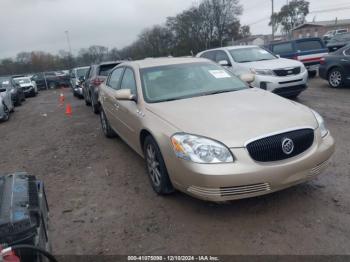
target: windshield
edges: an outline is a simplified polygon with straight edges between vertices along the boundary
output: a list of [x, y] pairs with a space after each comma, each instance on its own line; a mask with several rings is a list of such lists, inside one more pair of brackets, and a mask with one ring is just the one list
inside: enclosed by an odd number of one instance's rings
[[140, 70], [141, 74], [143, 93], [145, 101], [151, 103], [161, 102], [214, 94], [235, 91], [247, 88], [247, 85], [228, 71], [217, 65], [210, 63], [191, 63], [187, 64], [180, 64], [148, 68]]
[[77, 69], [76, 72], [78, 78], [83, 77], [85, 76], [89, 68], [79, 68], [81, 69]]
[[21, 79], [17, 78], [19, 79], [14, 79], [15, 83], [18, 84], [28, 84], [32, 82], [30, 80], [25, 78], [26, 79], [22, 78]]
[[257, 47], [253, 47], [251, 48], [247, 48], [233, 49], [229, 51], [234, 60], [235, 61], [239, 63], [251, 62], [258, 61], [270, 60], [277, 59], [277, 57], [272, 54], [264, 49]]

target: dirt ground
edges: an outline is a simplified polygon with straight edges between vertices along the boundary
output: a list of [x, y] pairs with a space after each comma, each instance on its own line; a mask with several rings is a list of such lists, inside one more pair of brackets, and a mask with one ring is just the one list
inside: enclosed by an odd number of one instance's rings
[[0, 172], [26, 171], [44, 180], [50, 207], [50, 222], [52, 246], [55, 254], [196, 254], [350, 254], [350, 129], [350, 88], [336, 90], [329, 88], [326, 82], [317, 78], [311, 80], [309, 89], [301, 95], [298, 101], [311, 107], [322, 114], [337, 143], [336, 152], [328, 170], [314, 181], [280, 192], [257, 198], [242, 200], [220, 205], [200, 201], [179, 193], [166, 197], [159, 197], [152, 190], [147, 177], [143, 160], [119, 139], [110, 140], [105, 138], [101, 129], [98, 116], [93, 114], [91, 108], [85, 106], [84, 101], [73, 97], [69, 90], [65, 91], [68, 102], [72, 104], [73, 116], [69, 118], [64, 113], [64, 108], [58, 106], [59, 91], [43, 91], [38, 97], [29, 99], [12, 114], [10, 121], [0, 124], [1, 145], [0, 150]]

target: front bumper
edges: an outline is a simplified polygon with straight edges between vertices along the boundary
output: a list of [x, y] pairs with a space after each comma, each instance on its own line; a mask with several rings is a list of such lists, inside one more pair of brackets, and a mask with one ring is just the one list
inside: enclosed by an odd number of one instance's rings
[[308, 72], [306, 71], [302, 73], [297, 75], [280, 77], [276, 76], [268, 76], [256, 75], [255, 80], [251, 85], [254, 87], [263, 89], [283, 96], [289, 96], [296, 95], [303, 91], [307, 88]]
[[80, 87], [77, 86], [73, 88], [73, 92], [76, 94], [81, 95], [79, 96], [83, 96], [83, 89]]
[[169, 174], [174, 186], [178, 189], [197, 198], [210, 201], [219, 202], [252, 197], [268, 194], [277, 191], [305, 182], [312, 179], [326, 169], [330, 158], [334, 152], [335, 146], [333, 137], [329, 134], [322, 139], [316, 129], [314, 145], [305, 152], [293, 158], [276, 162], [262, 163], [254, 161], [250, 156], [246, 148], [235, 148], [231, 149], [236, 159], [234, 163], [205, 165], [201, 164], [197, 164], [179, 159], [173, 160], [165, 159]]
[[35, 91], [34, 87], [30, 87], [28, 88], [24, 88], [23, 91], [26, 97], [33, 94], [34, 92], [35, 94]]

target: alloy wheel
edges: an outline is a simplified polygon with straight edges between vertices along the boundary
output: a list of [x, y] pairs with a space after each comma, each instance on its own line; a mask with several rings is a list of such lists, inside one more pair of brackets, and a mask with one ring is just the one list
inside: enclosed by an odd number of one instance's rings
[[340, 72], [338, 71], [334, 71], [330, 74], [329, 79], [329, 81], [332, 86], [335, 87], [339, 87], [341, 84], [342, 80], [342, 76]]
[[161, 184], [161, 173], [159, 167], [159, 162], [157, 158], [156, 151], [153, 145], [152, 144], [148, 144], [146, 150], [147, 161], [147, 165], [151, 180], [154, 185], [154, 186], [159, 187]]

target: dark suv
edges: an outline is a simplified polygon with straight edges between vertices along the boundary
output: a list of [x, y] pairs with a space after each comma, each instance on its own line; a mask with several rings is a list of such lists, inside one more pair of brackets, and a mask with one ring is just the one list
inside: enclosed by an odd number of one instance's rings
[[312, 77], [316, 75], [322, 57], [328, 54], [328, 50], [325, 45], [322, 39], [318, 38], [304, 38], [288, 41], [272, 43], [268, 47], [272, 52], [279, 56], [283, 58], [293, 59], [298, 60], [304, 64], [308, 71], [310, 76]]
[[62, 72], [47, 72], [43, 73], [38, 73], [34, 75], [31, 79], [36, 82], [38, 89], [42, 90], [45, 89], [53, 89], [57, 88], [61, 86], [70, 86], [70, 76]]
[[94, 113], [98, 114], [100, 109], [100, 105], [98, 101], [98, 88], [102, 82], [104, 82], [108, 75], [111, 70], [116, 66], [123, 62], [124, 61], [116, 61], [112, 62], [104, 62], [100, 64], [96, 65], [92, 65], [87, 72], [83, 88], [83, 94], [85, 101], [86, 105], [91, 105]]

